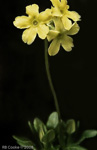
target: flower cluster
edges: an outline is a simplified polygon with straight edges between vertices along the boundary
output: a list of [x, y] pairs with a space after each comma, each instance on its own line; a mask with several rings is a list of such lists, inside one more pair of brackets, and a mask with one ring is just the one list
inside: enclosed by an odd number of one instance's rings
[[81, 17], [77, 12], [73, 11], [69, 11], [69, 5], [67, 5], [67, 0], [50, 0], [52, 3], [51, 9], [46, 9], [46, 10], [39, 13], [39, 7], [37, 4], [33, 4], [26, 7], [26, 12], [27, 16], [20, 16], [16, 17], [14, 22], [13, 23], [17, 28], [21, 29], [25, 29], [22, 35], [22, 38], [23, 42], [28, 44], [28, 45], [32, 44], [38, 33], [39, 38], [43, 39], [47, 38], [48, 41], [52, 41], [48, 49], [48, 52], [50, 56], [54, 56], [55, 55], [59, 52], [60, 48], [60, 46], [62, 46], [64, 50], [68, 51], [68, 52], [72, 50], [73, 44], [73, 39], [68, 35], [73, 35], [78, 33], [79, 29], [79, 27], [77, 23], [78, 20], [79, 22]]

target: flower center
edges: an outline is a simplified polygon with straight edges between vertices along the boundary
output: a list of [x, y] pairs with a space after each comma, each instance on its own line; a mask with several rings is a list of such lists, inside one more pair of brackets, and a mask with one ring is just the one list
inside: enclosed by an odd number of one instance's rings
[[60, 32], [58, 35], [58, 39], [61, 39], [62, 35]]
[[61, 14], [64, 14], [64, 11], [62, 10], [60, 10]]
[[38, 21], [36, 20], [34, 20], [33, 23], [34, 26], [37, 26], [38, 25]]

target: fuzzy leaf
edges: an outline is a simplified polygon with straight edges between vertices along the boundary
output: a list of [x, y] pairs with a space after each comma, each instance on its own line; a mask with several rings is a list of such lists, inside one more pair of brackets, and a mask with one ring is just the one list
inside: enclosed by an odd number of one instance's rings
[[34, 143], [30, 140], [28, 138], [22, 137], [14, 136], [12, 137], [16, 140], [19, 145], [24, 147], [25, 146], [29, 146], [34, 147]]
[[46, 132], [45, 133], [42, 127], [40, 127], [39, 134], [40, 142], [44, 136]]
[[66, 147], [66, 150], [87, 150], [87, 149], [78, 145], [73, 145]]
[[74, 133], [76, 129], [75, 120], [71, 119], [67, 121], [66, 124], [66, 130], [68, 134], [70, 134]]
[[77, 143], [78, 144], [79, 144], [83, 141], [88, 138], [91, 138], [97, 136], [97, 130], [87, 130], [85, 131], [84, 131], [80, 139]]
[[58, 137], [60, 146], [63, 147], [66, 145], [66, 140], [67, 142], [66, 135], [66, 125], [64, 121], [62, 120], [61, 120], [58, 125], [57, 130]]
[[35, 130], [39, 133], [41, 129], [42, 131], [43, 129], [44, 134], [47, 130], [46, 127], [42, 121], [40, 119], [36, 118], [34, 120], [34, 124], [33, 122]]
[[33, 133], [34, 132], [34, 128], [32, 123], [29, 121], [28, 120], [28, 125], [30, 129], [32, 132]]
[[47, 127], [49, 128], [53, 128], [53, 129], [57, 127], [58, 123], [59, 123], [58, 114], [57, 112], [53, 112], [49, 117], [47, 123]]
[[79, 129], [80, 125], [80, 121], [77, 121], [76, 128]]
[[49, 143], [53, 141], [55, 137], [55, 134], [54, 129], [53, 131], [52, 129], [48, 131], [43, 137], [41, 141], [46, 144]]

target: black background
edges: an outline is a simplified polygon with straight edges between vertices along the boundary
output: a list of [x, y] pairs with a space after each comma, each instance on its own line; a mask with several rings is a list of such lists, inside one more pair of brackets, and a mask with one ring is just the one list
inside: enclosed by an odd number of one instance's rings
[[[48, 115], [55, 110], [52, 93], [51, 93], [46, 75], [45, 69], [44, 58], [44, 42], [37, 37], [37, 38], [33, 44], [29, 46], [22, 42], [21, 37], [23, 30], [16, 29], [13, 25], [13, 21], [17, 15], [18, 16], [25, 15], [25, 7], [30, 4], [34, 3], [39, 4], [41, 12], [48, 7], [50, 8], [51, 4], [49, 0], [31, 0], [5, 1], [1, 0], [1, 5], [0, 12], [1, 16], [0, 21], [1, 30], [0, 51], [0, 113], [1, 145], [16, 145], [16, 144], [12, 137], [13, 134], [22, 135], [31, 135], [27, 123], [28, 119], [33, 121], [34, 117], [38, 117], [45, 122], [46, 122]], [[72, 51], [73, 52], [67, 53], [61, 48], [60, 52], [56, 56], [52, 57], [49, 56], [50, 69], [55, 89], [57, 93], [60, 108], [62, 117], [64, 120], [72, 118], [80, 120], [81, 124], [81, 131], [88, 129], [97, 129], [97, 64], [97, 58], [96, 41], [95, 34], [96, 28], [94, 16], [95, 15], [94, 8], [96, 0], [92, 2], [88, 0], [67, 0], [70, 6], [70, 10], [74, 10], [78, 12], [82, 16], [82, 20], [79, 24], [81, 29], [77, 35], [73, 37], [75, 46]], [[89, 150], [97, 150], [97, 138], [94, 138], [83, 143]]]

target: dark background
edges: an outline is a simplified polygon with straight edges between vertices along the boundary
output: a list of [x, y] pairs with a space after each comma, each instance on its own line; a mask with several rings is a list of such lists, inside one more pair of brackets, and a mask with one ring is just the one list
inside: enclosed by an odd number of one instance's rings
[[[31, 135], [27, 123], [28, 119], [33, 121], [34, 117], [39, 117], [45, 122], [46, 122], [48, 115], [55, 110], [52, 93], [51, 93], [46, 75], [45, 69], [44, 58], [44, 50], [43, 41], [37, 38], [33, 44], [29, 46], [22, 42], [21, 37], [23, 30], [16, 29], [13, 25], [13, 21], [17, 15], [18, 16], [25, 15], [25, 7], [30, 4], [34, 3], [39, 4], [41, 12], [48, 7], [50, 8], [51, 4], [49, 0], [29, 0], [7, 1], [1, 0], [1, 5], [0, 12], [1, 16], [0, 21], [1, 30], [0, 51], [0, 113], [1, 145], [16, 145], [16, 144], [12, 137], [13, 134], [22, 135]], [[78, 12], [82, 16], [82, 20], [79, 24], [81, 29], [77, 35], [73, 37], [75, 46], [72, 51], [73, 52], [67, 53], [61, 48], [60, 52], [56, 56], [52, 57], [49, 56], [50, 69], [55, 89], [57, 93], [60, 108], [62, 117], [64, 120], [72, 118], [76, 119], [81, 121], [81, 131], [88, 129], [97, 129], [97, 64], [97, 56], [96, 45], [95, 30], [96, 28], [94, 16], [94, 8], [96, 0], [92, 2], [88, 0], [67, 0], [70, 6], [70, 10], [74, 10]], [[83, 144], [90, 150], [97, 150], [97, 137], [87, 141]]]

